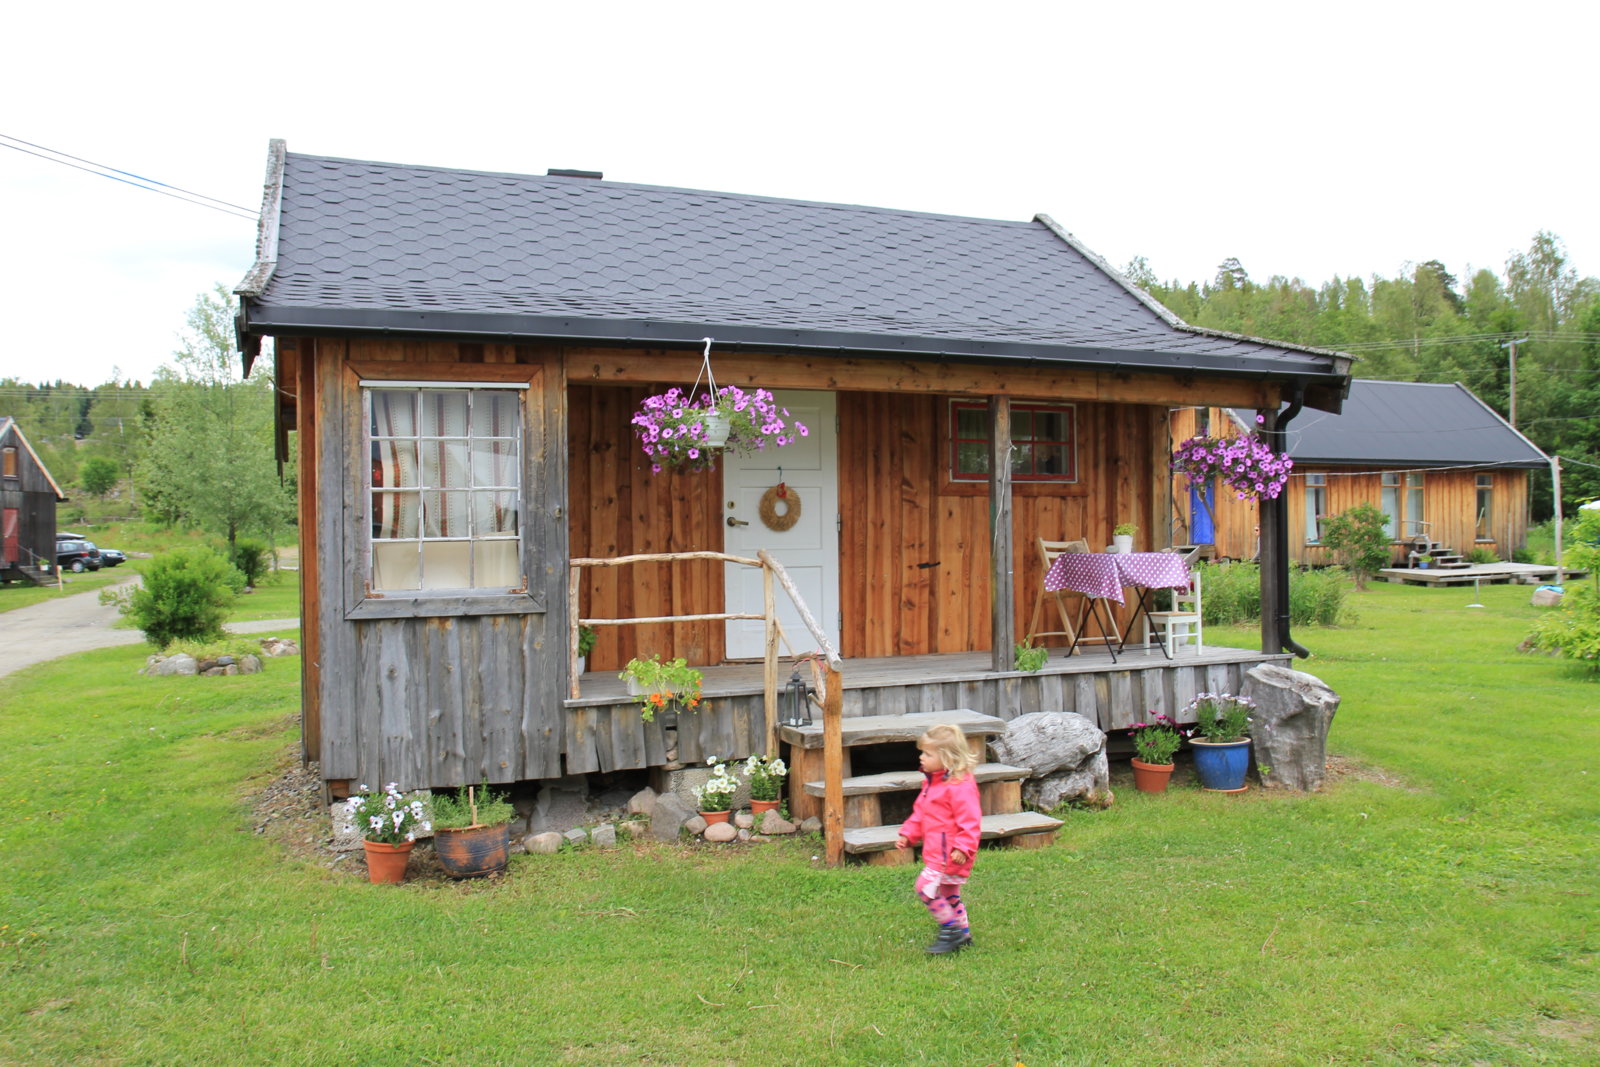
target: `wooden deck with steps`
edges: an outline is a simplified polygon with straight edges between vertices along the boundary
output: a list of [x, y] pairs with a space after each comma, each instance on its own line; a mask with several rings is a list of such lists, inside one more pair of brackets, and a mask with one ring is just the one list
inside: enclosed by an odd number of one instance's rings
[[[964, 709], [885, 716], [862, 716], [843, 720], [844, 772], [844, 853], [866, 857], [869, 862], [892, 864], [913, 862], [913, 851], [894, 849], [900, 823], [883, 821], [882, 799], [897, 794], [904, 804], [923, 784], [923, 775], [918, 770], [898, 770], [852, 775], [850, 765], [874, 746], [913, 744], [931, 725], [948, 724], [960, 727], [978, 759], [983, 760], [988, 737], [1005, 731], [1005, 720]], [[983, 813], [980, 840], [1022, 847], [1041, 847], [1050, 843], [1062, 822], [1040, 813], [1021, 810], [1021, 782], [1030, 774], [1026, 769], [985, 761], [975, 771]], [[780, 739], [791, 746], [790, 811], [798, 820], [823, 813], [823, 727], [819, 721], [806, 726], [780, 726]]]

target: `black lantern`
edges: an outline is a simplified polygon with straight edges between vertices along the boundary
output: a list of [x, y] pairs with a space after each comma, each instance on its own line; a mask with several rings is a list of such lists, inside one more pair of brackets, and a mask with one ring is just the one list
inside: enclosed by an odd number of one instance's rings
[[797, 727], [809, 726], [812, 722], [810, 707], [810, 687], [800, 678], [797, 667], [792, 673], [786, 688], [786, 698], [785, 702], [786, 712], [785, 725]]

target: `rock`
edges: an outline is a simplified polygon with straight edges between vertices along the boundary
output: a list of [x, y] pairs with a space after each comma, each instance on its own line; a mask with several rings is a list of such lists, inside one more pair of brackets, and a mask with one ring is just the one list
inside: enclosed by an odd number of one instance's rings
[[266, 637], [259, 640], [264, 655], [271, 657], [298, 655], [300, 651], [296, 641], [275, 637]]
[[761, 818], [759, 832], [765, 835], [778, 835], [793, 834], [797, 828], [795, 824], [782, 818], [777, 811], [767, 811]]
[[674, 793], [666, 793], [657, 797], [650, 812], [650, 836], [657, 840], [668, 842], [676, 841], [684, 824], [695, 815], [694, 810]]
[[737, 832], [738, 840], [742, 843], [749, 842], [754, 838], [749, 828], [740, 828]]
[[734, 815], [733, 820], [736, 826], [741, 829], [750, 829], [755, 826], [754, 817], [750, 812], [744, 811], [740, 811]]
[[800, 832], [808, 834], [822, 832], [822, 824], [820, 818], [813, 816], [805, 819], [800, 825]]
[[709, 825], [706, 819], [700, 814], [695, 814], [683, 824], [682, 829], [693, 835], [700, 835]]
[[1113, 802], [1114, 796], [1110, 787], [1108, 759], [1103, 748], [1078, 767], [1059, 771], [1025, 781], [1022, 787], [1023, 802], [1045, 811], [1051, 811], [1067, 801], [1095, 808], [1107, 807]]
[[581, 825], [585, 821], [587, 813], [587, 780], [581, 775], [570, 775], [563, 778], [547, 780], [543, 783], [535, 800], [529, 823], [530, 829], [537, 832], [546, 831], [562, 832]]
[[566, 842], [576, 846], [588, 842], [589, 836], [587, 832], [580, 827], [575, 827], [565, 831], [560, 835]]
[[239, 674], [252, 674], [259, 673], [263, 670], [263, 665], [259, 657], [247, 654], [238, 661]]
[[1313, 675], [1272, 664], [1263, 664], [1248, 671], [1240, 693], [1257, 703], [1251, 722], [1252, 756], [1265, 786], [1305, 791], [1320, 790], [1325, 774], [1327, 734], [1341, 698], [1329, 687]]
[[183, 653], [178, 653], [168, 657], [152, 656], [144, 673], [153, 676], [194, 675], [198, 674], [198, 662], [192, 657]]
[[1028, 769], [1035, 779], [1060, 771], [1077, 769], [1097, 753], [1103, 753], [1107, 736], [1092, 722], [1077, 713], [1053, 712], [1037, 712], [1020, 716], [1008, 723], [1004, 734], [989, 743], [999, 762]]
[[1561, 604], [1564, 592], [1542, 586], [1535, 589], [1530, 598], [1531, 605], [1537, 607], [1551, 607]]
[[223, 666], [233, 665], [237, 662], [234, 656], [228, 655], [222, 655], [216, 658], [216, 665]]
[[331, 849], [338, 853], [359, 852], [363, 847], [363, 837], [361, 832], [349, 823], [346, 802], [338, 801], [330, 806], [329, 811], [332, 833]]
[[737, 839], [739, 830], [730, 823], [725, 822], [709, 825], [704, 832], [704, 839], [709, 842], [718, 843], [727, 843]]
[[528, 852], [539, 854], [552, 854], [558, 851], [563, 841], [562, 835], [554, 832], [544, 832], [528, 835], [524, 840], [524, 844]]
[[197, 672], [202, 675], [205, 675], [221, 666], [216, 658], [205, 658], [197, 661]]
[[206, 672], [207, 674], [220, 673], [225, 676], [235, 676], [241, 673], [240, 667], [236, 664], [230, 664], [225, 666], [220, 666], [213, 671]]
[[[665, 771], [663, 786], [664, 791], [674, 794], [693, 811], [698, 805], [693, 789], [704, 784], [712, 777], [711, 767], [702, 763], [700, 765]], [[739, 787], [730, 805], [733, 810], [749, 806], [749, 784], [740, 776]]]
[[599, 824], [590, 832], [590, 839], [594, 845], [604, 848], [614, 848], [617, 843], [617, 834], [615, 825], [608, 822]]
[[647, 787], [632, 795], [627, 804], [627, 813], [633, 815], [644, 814], [648, 815], [658, 794], [652, 789]]
[[614, 786], [591, 792], [589, 798], [589, 809], [597, 816], [602, 817], [602, 821], [608, 821], [604, 817], [612, 814], [625, 812], [633, 794], [627, 789]]

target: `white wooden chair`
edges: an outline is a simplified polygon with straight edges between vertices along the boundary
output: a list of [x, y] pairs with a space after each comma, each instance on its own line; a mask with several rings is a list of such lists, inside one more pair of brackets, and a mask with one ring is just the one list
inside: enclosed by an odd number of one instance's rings
[[[1042, 576], [1027, 636], [1032, 639], [1053, 636], [1065, 636], [1070, 644], [1076, 641], [1086, 603], [1081, 594], [1068, 590], [1051, 592], [1044, 589]], [[1085, 540], [1055, 541], [1039, 538], [1037, 542], [1045, 573], [1047, 573], [1057, 557], [1065, 553], [1089, 553], [1089, 546]], [[1053, 600], [1064, 629], [1060, 631], [1039, 631], [1046, 599]], [[1066, 597], [1075, 597], [1078, 601], [1075, 619], [1069, 609]]]
[[1147, 656], [1152, 652], [1152, 627], [1156, 630], [1168, 657], [1175, 657], [1178, 643], [1192, 640], [1197, 656], [1203, 651], [1201, 573], [1194, 569], [1189, 589], [1172, 589], [1172, 609], [1164, 611], [1153, 611], [1146, 614], [1143, 620], [1144, 641]]

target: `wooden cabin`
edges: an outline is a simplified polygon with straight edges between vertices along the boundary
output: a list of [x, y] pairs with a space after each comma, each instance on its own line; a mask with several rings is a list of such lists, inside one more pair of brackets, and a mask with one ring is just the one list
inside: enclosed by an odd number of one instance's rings
[[45, 580], [55, 573], [57, 559], [55, 549], [57, 504], [68, 499], [38, 457], [14, 419], [0, 415], [0, 582]]
[[[1386, 514], [1393, 564], [1403, 566], [1420, 537], [1461, 556], [1481, 547], [1506, 560], [1527, 542], [1530, 473], [1549, 469], [1549, 458], [1462, 385], [1354, 379], [1340, 413], [1305, 413], [1293, 424], [1285, 441], [1295, 464], [1286, 493], [1291, 563], [1315, 566], [1338, 562], [1321, 541], [1324, 521], [1362, 503], [1369, 503]], [[1213, 489], [1210, 514], [1200, 505], [1198, 489], [1179, 476], [1173, 486], [1174, 521], [1189, 542], [1213, 545], [1219, 558], [1255, 559], [1258, 551], [1259, 506]], [[1197, 435], [1234, 436], [1254, 429], [1254, 411], [1196, 406], [1172, 412], [1173, 441]]]
[[[1145, 653], [1059, 657], [1035, 676], [1010, 670], [1043, 576], [1036, 539], [1081, 537], [1101, 547], [1120, 521], [1140, 526], [1140, 549], [1169, 544], [1169, 409], [1195, 403], [1276, 413], [1288, 402], [1335, 412], [1347, 382], [1346, 356], [1196, 330], [1175, 320], [1046, 217], [1007, 222], [617, 183], [592, 173], [500, 174], [295, 155], [273, 142], [255, 267], [240, 286], [239, 337], [248, 365], [265, 337], [274, 338], [281, 422], [298, 436], [306, 752], [336, 791], [352, 780], [416, 787], [524, 780], [742, 755], [765, 748], [772, 687], [765, 623], [741, 616], [778, 617], [788, 660], [818, 647], [789, 596], [767, 611], [764, 573], [738, 564], [765, 552], [781, 564], [820, 635], [843, 658], [845, 715], [962, 707], [1008, 718], [1025, 710], [1078, 710], [1111, 727], [1158, 707], [1175, 711], [1198, 689], [1236, 687], [1242, 672], [1283, 652], [1207, 648], [1206, 657], [1172, 665]], [[747, 456], [726, 453], [714, 471], [653, 473], [629, 422], [644, 397], [702, 376], [707, 337], [716, 384], [769, 389], [812, 430], [801, 442]], [[706, 667], [706, 702], [671, 744], [625, 695], [615, 673], [631, 656], [658, 654]], [[790, 529], [768, 529], [759, 500], [781, 482], [802, 506]], [[602, 633], [581, 679], [572, 677], [578, 616]], [[620, 557], [689, 553], [712, 555], [611, 565]]]

